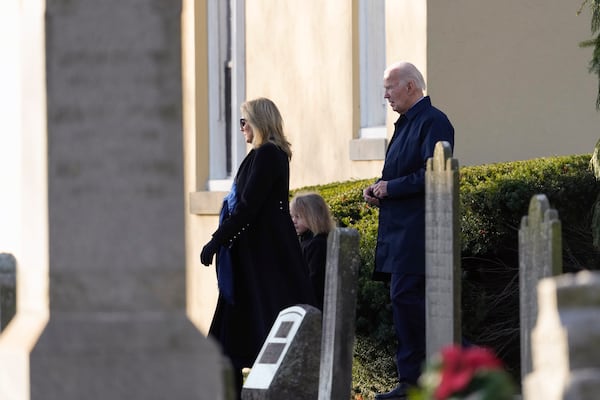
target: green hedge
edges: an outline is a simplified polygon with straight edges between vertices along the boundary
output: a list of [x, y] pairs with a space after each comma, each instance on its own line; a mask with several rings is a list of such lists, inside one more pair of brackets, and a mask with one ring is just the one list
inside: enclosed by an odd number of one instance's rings
[[[515, 377], [519, 378], [518, 231], [522, 217], [527, 214], [530, 200], [533, 195], [543, 193], [548, 197], [552, 208], [557, 209], [562, 224], [564, 271], [569, 272], [584, 269], [600, 270], [600, 259], [598, 250], [594, 248], [591, 231], [592, 209], [600, 188], [589, 166], [590, 155], [574, 155], [477, 166], [461, 167], [460, 172], [460, 213], [463, 279], [463, 334], [471, 342], [492, 347], [505, 362]], [[396, 375], [392, 355], [396, 352], [387, 284], [371, 281], [377, 232], [378, 209], [367, 205], [362, 198], [362, 189], [373, 182], [376, 178], [300, 188], [296, 191], [316, 191], [325, 198], [340, 226], [356, 228], [359, 232], [361, 264], [357, 308], [355, 355], [353, 377], [355, 392], [368, 396], [391, 387], [395, 384]]]

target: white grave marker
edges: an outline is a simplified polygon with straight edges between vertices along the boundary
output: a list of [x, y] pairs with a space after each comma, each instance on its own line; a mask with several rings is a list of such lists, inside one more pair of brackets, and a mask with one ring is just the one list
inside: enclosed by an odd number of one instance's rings
[[294, 306], [281, 311], [268, 336], [244, 384], [244, 388], [253, 389], [268, 389], [286, 353], [290, 346], [307, 311], [298, 306]]

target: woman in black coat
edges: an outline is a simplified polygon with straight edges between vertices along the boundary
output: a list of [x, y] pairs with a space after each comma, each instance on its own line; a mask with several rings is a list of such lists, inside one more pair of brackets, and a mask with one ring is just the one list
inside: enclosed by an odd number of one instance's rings
[[216, 309], [209, 332], [221, 345], [224, 352], [230, 358], [237, 375], [238, 393], [241, 392], [241, 369], [251, 367], [281, 309], [298, 304], [315, 304], [315, 299], [289, 211], [289, 160], [291, 156], [290, 146], [284, 135], [282, 118], [275, 104], [270, 99], [260, 98], [242, 103], [240, 126], [247, 143], [251, 143], [253, 148], [242, 162], [237, 173], [232, 191], [224, 203], [220, 225], [202, 251], [201, 260], [204, 265], [210, 265], [214, 254], [218, 252], [217, 269], [220, 290]]

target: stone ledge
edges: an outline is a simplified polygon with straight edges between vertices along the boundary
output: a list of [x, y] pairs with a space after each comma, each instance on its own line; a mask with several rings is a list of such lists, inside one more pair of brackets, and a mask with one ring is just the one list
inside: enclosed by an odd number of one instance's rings
[[218, 215], [220, 212], [223, 200], [227, 193], [222, 191], [201, 191], [199, 192], [191, 192], [189, 195], [189, 210], [190, 214], [201, 215]]
[[349, 156], [351, 161], [361, 161], [384, 160], [387, 146], [387, 139], [383, 138], [363, 138], [361, 139], [355, 139], [350, 141], [349, 146]]

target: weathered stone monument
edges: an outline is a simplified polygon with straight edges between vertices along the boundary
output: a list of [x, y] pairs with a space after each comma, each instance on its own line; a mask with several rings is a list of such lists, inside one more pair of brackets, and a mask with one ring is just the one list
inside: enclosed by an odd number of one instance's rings
[[49, 1], [25, 0], [21, 2], [22, 17], [23, 87], [23, 166], [23, 254], [19, 256], [17, 315], [0, 337], [0, 400], [18, 400], [195, 399], [224, 399], [223, 371], [225, 362], [214, 344], [203, 336], [185, 315], [185, 250], [181, 69], [181, 1]]
[[282, 310], [274, 324], [244, 383], [242, 394], [242, 400], [273, 400], [282, 399], [313, 400], [317, 398], [318, 390], [319, 370], [322, 324], [320, 310], [310, 305], [298, 305]]
[[0, 332], [2, 332], [15, 315], [16, 311], [16, 260], [12, 254], [4, 253], [0, 253]]
[[561, 224], [556, 210], [550, 208], [549, 202], [546, 196], [541, 193], [531, 198], [529, 206], [528, 215], [522, 218], [519, 234], [519, 284], [520, 306], [521, 356], [521, 375], [522, 379], [532, 371], [531, 348], [531, 339], [530, 335], [537, 318], [537, 284], [543, 278], [557, 275], [562, 272], [562, 251]]
[[537, 288], [539, 312], [536, 324], [532, 334], [533, 371], [525, 377], [523, 384], [524, 400], [597, 400], [600, 394], [600, 272], [583, 271], [576, 274], [567, 274], [541, 280]]
[[426, 349], [428, 358], [439, 352], [443, 347], [452, 343], [461, 344], [461, 299], [460, 248], [458, 160], [452, 158], [452, 150], [449, 142], [437, 142], [434, 151], [434, 156], [427, 161], [425, 209], [426, 214]]
[[358, 280], [358, 272], [360, 264], [359, 249], [359, 234], [355, 229], [347, 228], [337, 228], [329, 234], [326, 272], [321, 350], [319, 389], [318, 400], [345, 399], [350, 399], [352, 380], [352, 367], [355, 332], [355, 323]]

